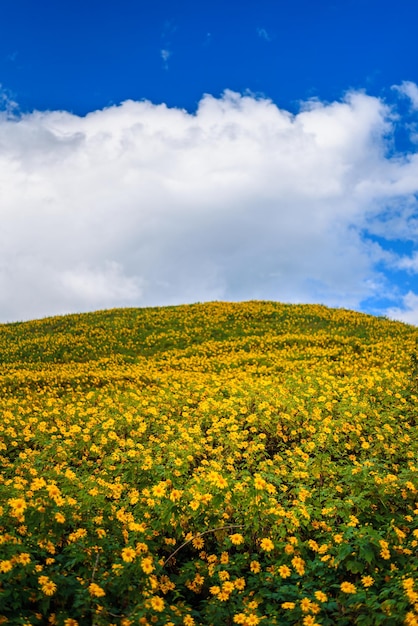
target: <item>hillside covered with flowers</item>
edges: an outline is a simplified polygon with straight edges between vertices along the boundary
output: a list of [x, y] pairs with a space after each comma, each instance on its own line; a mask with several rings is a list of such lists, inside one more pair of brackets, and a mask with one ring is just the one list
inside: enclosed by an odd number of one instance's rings
[[342, 309], [255, 301], [243, 303], [214, 303], [158, 308], [113, 310], [0, 325], [0, 624], [17, 625], [97, 626], [290, 625], [418, 625], [418, 389], [418, 328]]

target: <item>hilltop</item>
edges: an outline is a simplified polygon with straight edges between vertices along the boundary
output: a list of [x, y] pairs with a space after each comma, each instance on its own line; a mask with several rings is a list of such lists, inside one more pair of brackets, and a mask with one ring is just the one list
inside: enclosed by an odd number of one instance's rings
[[418, 624], [418, 590], [413, 587], [418, 565], [417, 402], [417, 328], [382, 318], [316, 305], [292, 305], [255, 301], [244, 303], [213, 303], [142, 309], [119, 309], [0, 325], [0, 501], [0, 540], [5, 551], [0, 562], [0, 622], [11, 624], [49, 623], [64, 626], [99, 624], [228, 624]]

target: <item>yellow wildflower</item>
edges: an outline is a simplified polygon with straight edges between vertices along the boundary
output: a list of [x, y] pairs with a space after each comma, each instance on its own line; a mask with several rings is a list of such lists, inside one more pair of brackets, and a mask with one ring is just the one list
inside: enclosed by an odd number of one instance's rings
[[154, 567], [152, 561], [152, 557], [146, 557], [141, 560], [141, 566], [144, 573], [149, 574], [154, 570]]
[[6, 573], [12, 570], [13, 569], [13, 565], [11, 561], [9, 560], [4, 560], [0, 561], [0, 572], [5, 573]]
[[198, 549], [202, 549], [204, 546], [204, 539], [201, 537], [196, 537], [192, 540], [192, 544], [194, 548]]
[[39, 583], [41, 587], [42, 592], [46, 595], [50, 596], [54, 594], [57, 588], [57, 585], [46, 576], [40, 576], [38, 580]]
[[346, 582], [341, 583], [340, 588], [344, 593], [350, 594], [354, 594], [358, 591], [357, 590], [354, 584], [344, 581]]
[[102, 597], [106, 595], [104, 590], [98, 585], [96, 583], [92, 583], [88, 586], [88, 590], [91, 596], [96, 597]]
[[155, 596], [151, 598], [151, 605], [154, 610], [158, 612], [162, 612], [164, 609], [165, 603], [164, 599], [158, 596]]
[[280, 565], [278, 569], [279, 574], [281, 577], [282, 578], [286, 578], [291, 576], [291, 572], [290, 568], [286, 565]]
[[273, 550], [274, 548], [274, 543], [268, 538], [263, 538], [260, 542], [260, 547], [267, 552], [269, 552]]
[[129, 563], [134, 561], [137, 555], [135, 550], [131, 547], [127, 547], [123, 548], [121, 553], [121, 557], [123, 561]]
[[326, 602], [328, 601], [328, 597], [327, 596], [324, 592], [320, 591], [316, 591], [315, 594], [314, 593], [316, 599], [321, 602]]

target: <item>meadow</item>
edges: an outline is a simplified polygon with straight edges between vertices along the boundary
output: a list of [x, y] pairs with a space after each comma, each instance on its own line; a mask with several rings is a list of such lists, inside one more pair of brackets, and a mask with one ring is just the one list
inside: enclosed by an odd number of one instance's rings
[[174, 307], [114, 310], [0, 325], [0, 624], [15, 625], [99, 626], [288, 625], [317, 626], [418, 625], [418, 440], [417, 436], [418, 328], [350, 311], [313, 305], [287, 305], [271, 302], [213, 303]]

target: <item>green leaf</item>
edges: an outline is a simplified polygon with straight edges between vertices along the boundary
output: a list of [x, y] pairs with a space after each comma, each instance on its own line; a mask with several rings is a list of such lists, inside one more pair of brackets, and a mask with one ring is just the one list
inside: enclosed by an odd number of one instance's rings
[[359, 554], [360, 558], [364, 560], [369, 564], [373, 562], [375, 556], [374, 552], [372, 548], [368, 546], [361, 546], [359, 552]]
[[356, 560], [349, 560], [345, 562], [345, 566], [347, 570], [355, 574], [360, 573], [364, 571], [364, 563]]

